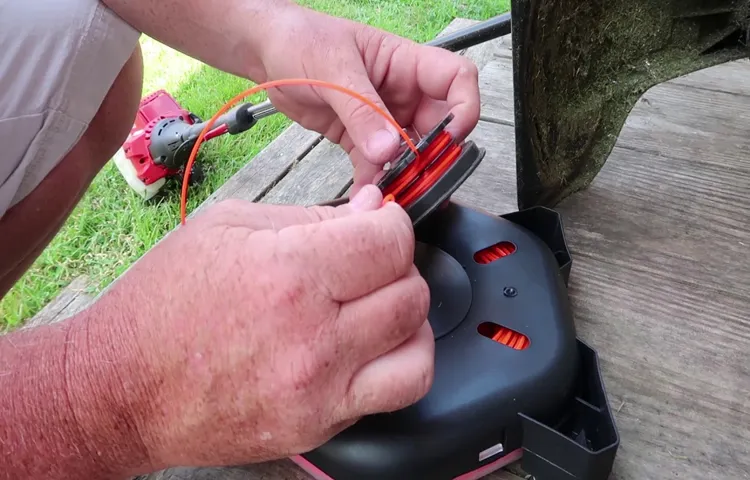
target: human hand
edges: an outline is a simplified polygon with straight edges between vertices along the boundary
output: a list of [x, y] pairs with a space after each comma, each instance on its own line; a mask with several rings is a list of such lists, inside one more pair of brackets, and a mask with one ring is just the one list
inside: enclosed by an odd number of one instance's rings
[[348, 204], [338, 207], [273, 206], [234, 201], [219, 204], [193, 219], [156, 246], [92, 308], [91, 317], [108, 320], [112, 332], [128, 331], [132, 341], [126, 350], [139, 352], [139, 382], [129, 388], [141, 392], [133, 417], [155, 468], [179, 465], [212, 465], [245, 463], [285, 457], [317, 447], [364, 415], [400, 409], [420, 400], [432, 385], [434, 341], [427, 319], [429, 290], [413, 264], [415, 240], [409, 216], [392, 201], [381, 208], [382, 195], [373, 185], [364, 189]]
[[[267, 32], [259, 56], [265, 71], [261, 81], [303, 77], [331, 82], [355, 90], [387, 111], [403, 127], [414, 126], [422, 135], [430, 130], [450, 112], [456, 116], [446, 130], [461, 140], [476, 126], [479, 119], [480, 105], [477, 67], [471, 60], [440, 48], [425, 46], [371, 27], [296, 6], [286, 8], [282, 19]], [[306, 128], [320, 132], [348, 152], [355, 167], [352, 195], [363, 186], [376, 180], [386, 162], [392, 160], [397, 153], [401, 139], [391, 124], [367, 105], [340, 92], [325, 88], [292, 86], [269, 90], [269, 97], [278, 109]]]

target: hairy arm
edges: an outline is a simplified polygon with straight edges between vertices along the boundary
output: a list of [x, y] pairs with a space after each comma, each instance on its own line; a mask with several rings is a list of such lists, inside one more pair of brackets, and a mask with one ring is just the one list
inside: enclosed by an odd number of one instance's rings
[[135, 420], [143, 410], [141, 403], [144, 393], [140, 361], [134, 349], [128, 346], [129, 335], [111, 329], [90, 321], [88, 312], [60, 324], [18, 331], [0, 337], [0, 456], [3, 466], [0, 472], [1, 479], [23, 479], [114, 478], [150, 471], [152, 466]]
[[278, 28], [291, 9], [297, 10], [301, 8], [290, 0], [159, 0], [101, 0], [107, 6], [135, 28], [157, 40], [214, 67], [239, 76], [249, 77], [258, 82], [264, 81], [265, 73], [258, 57], [258, 51], [264, 43], [266, 34], [273, 28]]

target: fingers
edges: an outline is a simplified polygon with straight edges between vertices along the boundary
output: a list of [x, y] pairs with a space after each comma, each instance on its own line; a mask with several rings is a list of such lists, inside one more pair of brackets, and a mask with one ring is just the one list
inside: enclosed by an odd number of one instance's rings
[[[349, 133], [345, 131], [339, 138], [339, 145], [347, 152], [354, 167], [353, 184], [351, 188], [351, 195], [357, 195], [361, 189], [367, 185], [374, 184], [385, 174], [382, 164], [375, 164], [368, 161], [363, 154], [354, 144]], [[391, 157], [389, 161], [394, 160]]]
[[[417, 83], [425, 95], [435, 100], [444, 101], [451, 107], [454, 119], [446, 129], [459, 139], [465, 138], [478, 123], [480, 114], [480, 96], [478, 80], [478, 71], [476, 65], [469, 59], [440, 48], [425, 46], [419, 49], [419, 56], [416, 60]], [[433, 118], [434, 112], [425, 109], [417, 113], [414, 123], [421, 129], [427, 128], [431, 129], [440, 118]], [[436, 69], [435, 65], [442, 65]]]
[[[391, 123], [368, 104], [357, 98], [334, 91], [321, 91], [321, 93], [339, 118], [351, 139], [352, 143], [361, 152], [365, 162], [381, 167], [393, 157], [398, 148], [400, 141], [399, 132]], [[359, 51], [353, 49], [344, 51], [345, 57], [340, 59], [333, 68], [332, 78], [334, 82], [358, 93], [377, 106], [384, 112], [390, 115], [388, 109], [378, 93], [363, 62]]]
[[430, 295], [428, 286], [416, 267], [412, 265], [410, 273], [405, 277], [369, 294], [347, 303], [341, 305], [337, 319], [333, 328], [338, 345], [350, 346], [349, 353], [353, 365], [361, 365], [395, 348], [412, 336], [427, 319], [430, 302]]
[[384, 173], [382, 165], [376, 165], [364, 159], [362, 154], [358, 149], [354, 149], [350, 155], [355, 166], [351, 191], [354, 195], [358, 194], [365, 186], [376, 183]]
[[434, 335], [429, 323], [424, 322], [415, 334], [395, 349], [366, 364], [353, 376], [340, 414], [343, 419], [399, 410], [415, 403], [425, 396], [431, 388], [434, 376]]
[[411, 92], [414, 99], [404, 104], [412, 105], [411, 116], [402, 111], [402, 121], [409, 121], [421, 132], [429, 132], [450, 110], [454, 115], [454, 119], [448, 127], [448, 131], [458, 138], [463, 140], [478, 123], [480, 112], [480, 97], [477, 67], [470, 59], [441, 48], [421, 45], [415, 45], [398, 49], [389, 60], [390, 65], [387, 84], [383, 85], [380, 93], [386, 98], [400, 98], [401, 92]]
[[325, 222], [294, 226], [278, 231], [278, 243], [275, 249], [277, 257], [298, 263], [300, 272], [312, 277], [310, 281], [331, 299], [340, 302], [347, 302], [368, 294], [403, 277], [409, 273], [413, 264], [415, 242], [412, 224], [408, 214], [393, 201], [376, 210], [337, 218]]
[[339, 207], [343, 214], [347, 214], [374, 210], [381, 207], [383, 202], [383, 195], [380, 189], [374, 185], [366, 185], [353, 194], [349, 202]]

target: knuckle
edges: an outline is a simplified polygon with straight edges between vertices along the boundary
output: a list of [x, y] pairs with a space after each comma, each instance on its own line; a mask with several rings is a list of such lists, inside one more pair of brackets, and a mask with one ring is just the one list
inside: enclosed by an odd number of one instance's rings
[[388, 311], [393, 312], [391, 322], [392, 328], [390, 334], [397, 338], [402, 340], [411, 337], [417, 333], [428, 317], [430, 301], [429, 293], [429, 289], [425, 281], [420, 277], [409, 279], [408, 284], [394, 300], [396, 304], [392, 305], [387, 305]]
[[319, 222], [332, 219], [336, 217], [336, 211], [334, 207], [330, 206], [314, 205], [306, 208], [307, 214], [311, 221], [315, 222]]
[[[344, 108], [350, 121], [363, 121], [376, 115], [369, 105], [354, 97], [348, 97], [345, 101]], [[379, 103], [379, 99], [365, 93], [361, 94], [362, 95], [369, 100], [375, 103]], [[356, 89], [356, 86], [352, 85], [351, 84], [350, 89]]]

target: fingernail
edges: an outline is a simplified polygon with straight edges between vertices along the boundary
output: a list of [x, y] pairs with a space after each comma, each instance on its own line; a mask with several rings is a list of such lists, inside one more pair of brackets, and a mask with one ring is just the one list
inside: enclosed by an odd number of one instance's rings
[[384, 162], [388, 161], [387, 156], [391, 155], [392, 151], [397, 148], [399, 143], [397, 135], [385, 128], [374, 133], [368, 140], [366, 145], [368, 157], [372, 161], [380, 161]]
[[382, 201], [382, 194], [377, 186], [370, 184], [364, 186], [358, 191], [354, 197], [350, 199], [349, 204], [352, 209], [356, 211], [360, 211], [373, 210], [379, 207]]

